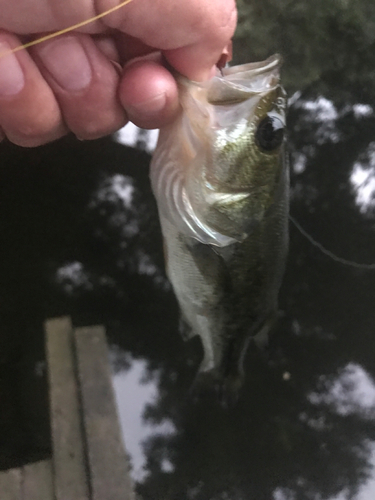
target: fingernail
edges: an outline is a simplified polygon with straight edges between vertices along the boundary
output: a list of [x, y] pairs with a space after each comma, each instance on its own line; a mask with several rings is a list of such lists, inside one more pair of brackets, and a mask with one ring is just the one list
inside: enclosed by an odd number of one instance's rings
[[15, 54], [8, 53], [13, 49], [5, 42], [0, 42], [0, 96], [10, 96], [15, 95], [23, 89], [25, 81], [23, 72]]
[[92, 76], [92, 72], [90, 64], [85, 51], [79, 41], [74, 37], [63, 38], [58, 39], [40, 48], [39, 51], [40, 56], [46, 68], [61, 87], [66, 90], [71, 91], [79, 91], [84, 89], [90, 84]]
[[150, 117], [162, 111], [166, 104], [166, 95], [163, 91], [163, 93], [157, 95], [152, 98], [141, 102], [131, 104], [133, 105], [126, 106], [126, 110], [132, 114], [136, 114], [142, 117]]

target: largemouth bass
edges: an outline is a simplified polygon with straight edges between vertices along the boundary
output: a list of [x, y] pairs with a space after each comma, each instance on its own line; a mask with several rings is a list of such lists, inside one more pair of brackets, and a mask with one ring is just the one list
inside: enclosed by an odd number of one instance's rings
[[200, 367], [200, 372], [221, 381], [227, 389], [238, 388], [243, 377], [243, 361], [250, 339], [264, 336], [274, 321], [277, 311], [278, 293], [282, 279], [288, 244], [289, 175], [285, 159], [284, 142], [286, 95], [280, 84], [280, 57], [276, 55], [262, 62], [227, 68], [208, 82], [198, 83], [179, 77], [178, 81], [182, 111], [175, 122], [161, 130], [151, 169], [151, 180], [158, 207], [164, 241], [166, 268], [180, 307], [183, 320], [188, 325], [190, 337], [199, 335], [203, 344], [204, 358]]

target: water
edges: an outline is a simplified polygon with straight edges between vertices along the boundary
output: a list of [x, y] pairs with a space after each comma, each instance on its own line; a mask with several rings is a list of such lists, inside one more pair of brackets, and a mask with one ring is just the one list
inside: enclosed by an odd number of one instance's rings
[[[178, 333], [178, 307], [164, 272], [160, 229], [148, 179], [149, 154], [108, 139], [83, 143], [70, 138], [31, 151], [3, 143], [0, 148], [0, 233], [2, 237], [0, 268], [0, 402], [0, 469], [49, 456], [50, 450], [42, 324], [45, 318], [69, 313], [76, 325], [105, 324], [111, 349], [113, 377], [124, 436], [132, 461], [132, 472], [141, 500], [373, 500], [375, 493], [375, 272], [344, 266], [325, 256], [291, 225], [290, 252], [279, 304], [282, 314], [266, 357], [250, 351], [247, 358], [247, 377], [241, 399], [233, 410], [225, 410], [211, 397], [196, 402], [187, 395], [202, 353], [198, 342], [184, 343]], [[292, 197], [291, 213], [316, 241], [342, 258], [362, 263], [375, 263], [375, 94], [371, 85], [369, 60], [374, 42], [365, 17], [362, 22], [367, 39], [361, 38], [357, 18], [334, 17], [335, 25], [321, 5], [323, 22], [315, 25], [316, 41], [306, 38], [304, 47], [311, 65], [301, 63], [297, 53], [304, 25], [295, 24], [294, 46], [286, 49], [285, 78], [291, 98], [289, 116]], [[324, 49], [324, 32], [337, 48], [326, 42], [327, 59], [336, 53], [334, 60], [317, 62]], [[276, 13], [272, 22], [282, 31], [291, 19]]]

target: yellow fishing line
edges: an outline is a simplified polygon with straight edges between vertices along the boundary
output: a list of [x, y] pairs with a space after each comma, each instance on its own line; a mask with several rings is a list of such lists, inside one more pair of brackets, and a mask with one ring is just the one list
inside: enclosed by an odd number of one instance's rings
[[76, 24], [67, 28], [61, 30], [42, 37], [33, 41], [26, 43], [6, 52], [0, 53], [0, 58], [4, 57], [11, 54], [38, 44], [48, 40], [76, 29], [80, 28], [97, 20], [123, 7], [127, 4], [133, 0], [125, 0], [118, 5], [98, 15]]

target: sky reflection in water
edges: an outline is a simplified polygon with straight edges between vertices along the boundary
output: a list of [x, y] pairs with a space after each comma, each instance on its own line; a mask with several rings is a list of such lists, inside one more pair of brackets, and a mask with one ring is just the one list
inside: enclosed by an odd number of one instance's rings
[[[1, 263], [0, 297], [3, 303], [2, 378], [4, 443], [0, 447], [0, 458], [5, 466], [48, 453], [48, 428], [43, 423], [48, 417], [42, 407], [29, 410], [39, 399], [33, 396], [44, 384], [42, 319], [69, 313], [76, 324], [104, 323], [107, 329], [114, 374], [113, 378], [126, 445], [132, 458], [133, 474], [141, 500], [219, 500], [228, 499], [363, 500], [374, 493], [375, 312], [373, 307], [375, 291], [374, 273], [342, 266], [326, 257], [291, 226], [291, 243], [287, 270], [280, 296], [281, 316], [266, 356], [249, 351], [245, 387], [237, 408], [226, 412], [212, 397], [196, 401], [189, 396], [189, 389], [201, 357], [199, 342], [184, 344], [179, 334], [177, 306], [164, 272], [161, 237], [147, 173], [148, 155], [108, 139], [83, 144], [70, 139], [29, 152], [6, 144], [0, 152], [4, 157], [0, 198], [3, 204], [0, 228], [7, 242], [6, 255]], [[359, 167], [373, 176], [374, 115], [362, 105], [332, 114], [336, 107], [327, 100], [300, 96], [290, 108], [292, 193], [291, 213], [313, 237], [340, 256], [360, 262], [375, 262], [373, 191], [358, 173]], [[31, 375], [22, 380], [22, 398], [17, 407], [12, 406], [15, 371]], [[322, 139], [320, 144], [314, 141], [315, 134]]]
[[[149, 154], [124, 145], [139, 146], [150, 152], [156, 143], [156, 132], [148, 143], [148, 134], [129, 125], [114, 137], [83, 143], [70, 138], [31, 151], [3, 143], [0, 147], [0, 232], [4, 240], [0, 262], [0, 311], [3, 331], [0, 340], [0, 469], [49, 456], [50, 450], [42, 325], [45, 318], [68, 314], [77, 325], [104, 324], [108, 332], [115, 389], [125, 441], [131, 456], [138, 494], [142, 500], [367, 500], [375, 499], [375, 273], [334, 263], [291, 225], [289, 259], [280, 297], [280, 318], [266, 355], [251, 350], [247, 356], [245, 388], [237, 406], [229, 411], [222, 408], [212, 396], [198, 401], [188, 395], [202, 353], [198, 342], [182, 343], [177, 306], [164, 272], [162, 245], [155, 203], [151, 195], [147, 169]], [[296, 39], [290, 42], [291, 31], [281, 30], [283, 37], [274, 40], [270, 13], [286, 2], [267, 0], [272, 8], [252, 30], [263, 29], [259, 34], [262, 43], [243, 43], [234, 53], [248, 52], [246, 59], [256, 59], [258, 48], [270, 53], [266, 41], [285, 52], [285, 77], [291, 97], [288, 122], [291, 163], [291, 214], [314, 239], [339, 256], [360, 263], [375, 263], [375, 91], [371, 84], [374, 48], [370, 39], [357, 44], [351, 37], [359, 18], [365, 25], [370, 17], [347, 17], [344, 2], [334, 4], [341, 12], [330, 18], [333, 2], [303, 3], [310, 13], [294, 25]], [[307, 46], [298, 37], [299, 30], [310, 32], [310, 18], [317, 11], [323, 20], [323, 36]], [[302, 11], [292, 11], [284, 21], [289, 25]], [[294, 55], [297, 50], [308, 51], [298, 58]], [[327, 44], [327, 37], [335, 37], [335, 43]], [[363, 37], [374, 32], [366, 27]], [[279, 11], [277, 24], [284, 19]]]

